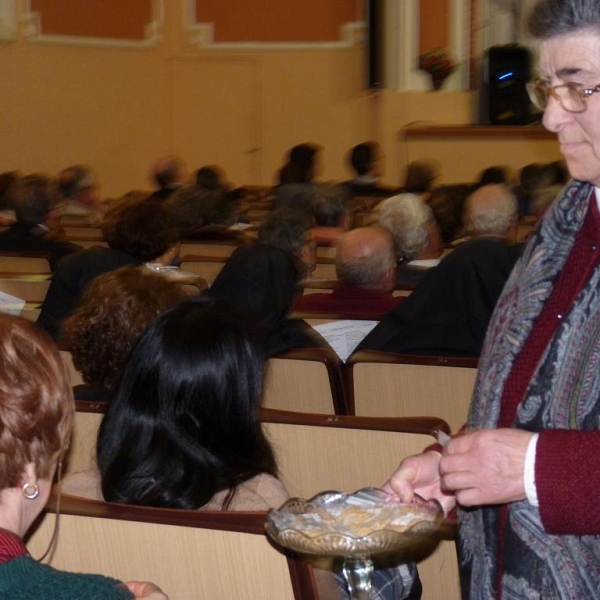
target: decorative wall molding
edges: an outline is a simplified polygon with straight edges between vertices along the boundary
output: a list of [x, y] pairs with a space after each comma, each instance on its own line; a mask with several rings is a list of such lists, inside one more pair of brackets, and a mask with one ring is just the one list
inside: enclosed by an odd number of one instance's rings
[[109, 47], [122, 47], [141, 48], [154, 46], [160, 42], [162, 29], [164, 21], [164, 0], [151, 0], [152, 10], [152, 21], [144, 25], [144, 39], [136, 40], [115, 38], [47, 34], [43, 34], [42, 16], [39, 12], [33, 11], [31, 5], [31, 0], [17, 0], [19, 4], [17, 22], [19, 37], [28, 41], [64, 45], [75, 45]]
[[[386, 32], [387, 43], [386, 54], [389, 63], [386, 67], [387, 88], [398, 91], [422, 91], [430, 89], [430, 76], [418, 69], [419, 45], [419, 0], [386, 0], [387, 27]], [[444, 89], [453, 90], [467, 90], [469, 85], [470, 31], [470, 0], [451, 0], [449, 20], [449, 49], [459, 65], [456, 71], [449, 77]]]
[[15, 4], [14, 0], [0, 0], [0, 43], [14, 41], [16, 37], [16, 28], [17, 30]]
[[220, 51], [241, 51], [290, 50], [321, 50], [344, 49], [359, 45], [365, 41], [367, 24], [361, 21], [349, 22], [340, 26], [339, 40], [327, 42], [260, 42], [256, 41], [240, 42], [216, 42], [214, 38], [214, 23], [201, 23], [196, 20], [196, 0], [183, 0], [183, 28], [187, 35], [188, 44], [198, 49]]

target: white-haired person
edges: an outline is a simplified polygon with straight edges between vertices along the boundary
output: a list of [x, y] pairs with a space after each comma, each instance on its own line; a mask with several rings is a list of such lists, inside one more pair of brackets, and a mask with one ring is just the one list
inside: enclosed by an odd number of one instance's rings
[[417, 284], [426, 276], [428, 269], [438, 265], [444, 250], [444, 246], [439, 226], [430, 207], [416, 195], [407, 193], [391, 197], [380, 204], [379, 213], [379, 225], [391, 232], [394, 237], [398, 251], [397, 284]]
[[460, 568], [463, 598], [487, 600], [494, 598], [587, 599], [600, 597], [600, 472], [594, 461], [600, 453], [600, 208], [600, 3], [596, 0], [538, 0], [527, 21], [539, 55], [539, 77], [530, 86], [531, 97], [543, 112], [543, 126], [556, 134], [572, 179], [550, 206], [534, 230], [501, 295], [487, 331], [466, 430], [442, 448], [404, 460], [386, 487], [408, 502], [415, 493], [442, 501], [447, 511], [458, 506]]

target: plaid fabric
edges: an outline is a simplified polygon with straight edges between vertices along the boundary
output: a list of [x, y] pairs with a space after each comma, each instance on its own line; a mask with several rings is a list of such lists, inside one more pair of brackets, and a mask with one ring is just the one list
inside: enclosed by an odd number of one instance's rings
[[[369, 600], [418, 600], [421, 598], [422, 586], [415, 563], [407, 563], [394, 568], [380, 569], [374, 571], [372, 577], [372, 585]], [[350, 596], [345, 579], [342, 574], [334, 574], [337, 585], [341, 593], [341, 598], [348, 600]]]

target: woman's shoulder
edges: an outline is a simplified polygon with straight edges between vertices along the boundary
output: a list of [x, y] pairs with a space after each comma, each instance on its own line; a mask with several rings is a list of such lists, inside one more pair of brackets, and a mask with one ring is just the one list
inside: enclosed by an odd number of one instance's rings
[[29, 600], [33, 598], [60, 598], [76, 600], [83, 598], [94, 598], [98, 600], [131, 600], [133, 597], [123, 583], [111, 578], [100, 575], [73, 573], [61, 571], [47, 565], [39, 564], [29, 556], [23, 556], [0, 565], [0, 597], [4, 600]]
[[[289, 494], [281, 482], [273, 476], [265, 473], [261, 473], [237, 486], [236, 491], [228, 507], [229, 511], [260, 511], [278, 507], [289, 498]], [[221, 510], [228, 491], [222, 491], [215, 495], [211, 501], [202, 508], [205, 510]]]
[[96, 500], [103, 500], [101, 488], [101, 481], [99, 473], [97, 469], [88, 469], [86, 470], [74, 472], [65, 476], [61, 483], [61, 491], [66, 494]]

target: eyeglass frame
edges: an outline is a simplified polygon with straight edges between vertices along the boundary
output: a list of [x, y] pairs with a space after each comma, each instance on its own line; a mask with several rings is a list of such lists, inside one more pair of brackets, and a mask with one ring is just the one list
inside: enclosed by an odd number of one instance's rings
[[[581, 84], [574, 82], [568, 82], [554, 86], [551, 86], [545, 79], [538, 78], [527, 83], [526, 85], [529, 96], [533, 103], [535, 105], [542, 110], [546, 109], [550, 97], [553, 97], [565, 111], [577, 114], [587, 111], [587, 99], [595, 93], [600, 92], [600, 83], [592, 88], [586, 88]], [[570, 110], [565, 107], [560, 96], [555, 92], [556, 88], [567, 88], [576, 92], [581, 100], [583, 105], [582, 110]], [[540, 88], [546, 91], [546, 103], [543, 108], [535, 102], [533, 91], [536, 88]]]

